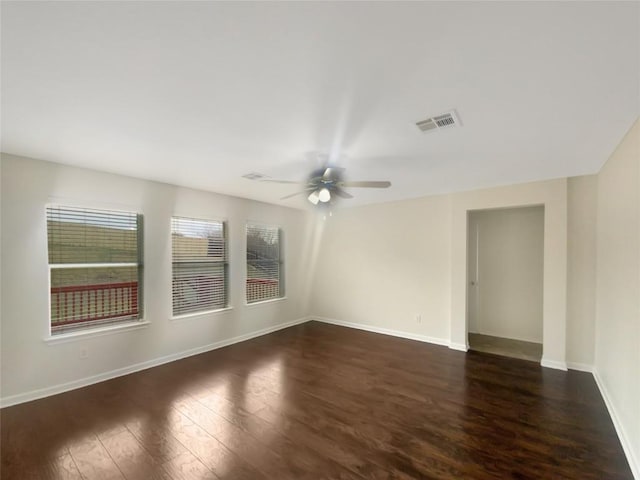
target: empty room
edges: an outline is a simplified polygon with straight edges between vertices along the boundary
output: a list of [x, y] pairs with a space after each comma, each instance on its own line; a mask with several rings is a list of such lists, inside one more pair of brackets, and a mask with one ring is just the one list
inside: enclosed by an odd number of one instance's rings
[[640, 2], [425, 2], [1, 1], [0, 281], [0, 479], [19, 480], [544, 479], [640, 479]]

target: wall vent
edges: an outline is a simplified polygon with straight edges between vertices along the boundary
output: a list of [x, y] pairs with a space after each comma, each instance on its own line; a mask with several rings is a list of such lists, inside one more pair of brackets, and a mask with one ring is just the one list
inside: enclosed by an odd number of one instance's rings
[[446, 113], [436, 116], [428, 118], [422, 121], [416, 122], [416, 126], [423, 132], [427, 132], [461, 125], [459, 119], [455, 111], [451, 111]]

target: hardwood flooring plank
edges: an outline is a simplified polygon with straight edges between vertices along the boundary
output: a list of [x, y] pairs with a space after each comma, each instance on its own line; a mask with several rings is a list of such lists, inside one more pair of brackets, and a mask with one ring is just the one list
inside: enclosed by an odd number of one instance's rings
[[73, 459], [69, 453], [67, 453], [59, 457], [49, 461], [27, 464], [29, 463], [23, 463], [8, 465], [4, 465], [0, 471], [0, 478], [5, 479], [36, 480], [82, 480], [82, 476], [77, 468]]
[[162, 478], [169, 480], [217, 480], [220, 478], [212, 472], [198, 459], [188, 451], [184, 451], [161, 465], [164, 473]]
[[137, 418], [131, 421], [126, 424], [127, 428], [144, 447], [157, 463], [164, 463], [169, 461], [188, 452], [185, 446], [176, 439], [172, 433], [172, 429], [165, 424], [166, 420], [164, 416], [154, 415], [148, 415], [141, 418]]
[[[254, 414], [250, 413], [228, 401], [214, 395], [198, 398], [199, 403], [206, 407], [215, 414], [221, 416], [236, 427], [249, 434], [265, 445], [277, 446], [277, 448], [291, 448], [291, 443], [304, 444], [309, 443], [313, 445], [312, 450], [317, 451], [323, 441], [322, 447], [331, 445], [324, 440], [313, 440], [315, 435], [307, 426], [299, 425], [288, 423], [285, 429], [267, 421], [260, 417], [258, 413]], [[269, 408], [265, 403], [261, 411]], [[278, 433], [274, 435], [274, 429]]]
[[172, 433], [187, 449], [220, 478], [249, 480], [250, 479], [267, 479], [262, 473], [250, 466], [248, 462], [231, 451], [227, 447], [185, 416], [179, 413], [176, 417], [177, 421]]
[[164, 470], [161, 466], [143, 447], [132, 433], [126, 430], [105, 437], [100, 440], [103, 445], [125, 478], [129, 480], [141, 479], [156, 480], [160, 480], [164, 478]]
[[[330, 460], [318, 456], [313, 452], [302, 445], [293, 443], [282, 437], [278, 431], [268, 426], [264, 429], [254, 430], [241, 427], [216, 413], [194, 399], [190, 401], [183, 401], [176, 405], [177, 409], [202, 428], [269, 478], [294, 479], [353, 478], [362, 479], [357, 475], [350, 473]], [[258, 441], [255, 437], [260, 437], [262, 442]]]
[[87, 438], [69, 447], [71, 455], [83, 478], [90, 480], [121, 480], [125, 478], [98, 438], [94, 436]]
[[272, 424], [276, 428], [280, 429], [294, 441], [304, 443], [316, 451], [340, 464], [367, 479], [399, 479], [406, 480], [411, 478], [397, 471], [390, 471], [384, 463], [380, 461], [379, 451], [368, 448], [356, 438], [342, 432], [334, 426], [323, 422], [315, 422], [306, 415], [295, 414], [288, 410], [276, 410], [271, 407], [266, 407], [255, 414], [261, 419]]

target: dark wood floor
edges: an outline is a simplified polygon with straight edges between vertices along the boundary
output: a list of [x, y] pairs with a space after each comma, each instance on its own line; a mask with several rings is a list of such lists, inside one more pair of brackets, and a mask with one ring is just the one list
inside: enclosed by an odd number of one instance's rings
[[442, 347], [312, 322], [233, 346], [46, 399], [1, 410], [2, 479], [247, 479], [486, 479], [632, 479], [631, 473], [607, 412], [591, 374], [544, 369], [531, 362], [472, 352], [465, 354]]

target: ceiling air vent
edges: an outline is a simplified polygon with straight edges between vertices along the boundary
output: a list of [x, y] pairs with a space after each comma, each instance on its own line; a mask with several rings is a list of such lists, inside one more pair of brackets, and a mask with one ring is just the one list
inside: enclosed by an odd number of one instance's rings
[[455, 111], [451, 111], [446, 113], [423, 120], [416, 123], [417, 127], [423, 132], [427, 132], [429, 131], [452, 127], [460, 125], [460, 123]]
[[266, 177], [266, 175], [254, 172], [252, 172], [241, 176], [244, 178], [251, 180], [258, 180]]

